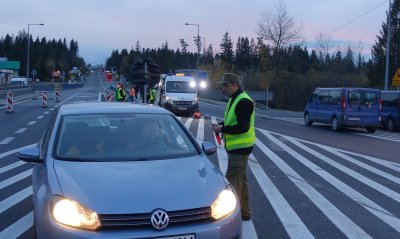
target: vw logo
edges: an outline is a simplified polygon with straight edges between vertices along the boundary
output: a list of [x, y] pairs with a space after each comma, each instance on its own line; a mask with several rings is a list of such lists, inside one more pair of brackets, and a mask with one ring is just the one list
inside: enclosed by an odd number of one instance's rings
[[167, 213], [164, 210], [158, 209], [151, 214], [151, 220], [152, 226], [156, 229], [161, 230], [166, 228], [169, 222], [169, 218]]

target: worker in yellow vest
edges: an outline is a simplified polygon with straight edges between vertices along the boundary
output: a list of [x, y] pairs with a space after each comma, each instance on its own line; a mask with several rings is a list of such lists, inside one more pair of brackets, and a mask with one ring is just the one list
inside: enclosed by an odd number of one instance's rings
[[228, 166], [227, 168], [226, 177], [234, 188], [240, 200], [242, 220], [251, 220], [251, 213], [249, 204], [248, 187], [246, 172], [249, 156], [252, 152], [256, 137], [255, 136], [254, 122], [255, 120], [255, 110], [253, 101], [245, 91], [240, 87], [238, 75], [231, 73], [226, 73], [218, 83], [221, 84], [223, 89], [230, 97], [224, 113], [224, 121], [213, 125], [213, 130], [217, 133], [223, 133], [223, 137], [228, 157]]

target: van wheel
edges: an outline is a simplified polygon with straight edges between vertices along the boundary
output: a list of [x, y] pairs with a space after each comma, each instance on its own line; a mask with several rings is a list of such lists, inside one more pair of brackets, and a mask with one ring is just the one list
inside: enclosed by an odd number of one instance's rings
[[340, 130], [340, 126], [339, 128], [338, 122], [336, 117], [333, 117], [331, 123], [331, 129], [336, 132], [337, 132]]
[[304, 118], [304, 122], [306, 126], [311, 126], [313, 122], [311, 121], [308, 113], [305, 113]]
[[374, 132], [378, 129], [375, 127], [366, 127], [367, 132], [370, 133], [376, 133]]
[[386, 129], [389, 131], [394, 131], [394, 122], [392, 118], [389, 118], [386, 125]]

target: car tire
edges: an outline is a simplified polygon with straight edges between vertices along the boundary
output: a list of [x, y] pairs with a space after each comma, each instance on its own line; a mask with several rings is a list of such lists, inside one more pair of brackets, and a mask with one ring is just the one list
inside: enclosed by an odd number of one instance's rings
[[313, 121], [311, 121], [308, 113], [305, 113], [304, 116], [304, 122], [306, 126], [311, 126], [313, 123]]
[[375, 133], [375, 132], [377, 129], [377, 127], [366, 127], [367, 132], [370, 133]]
[[386, 125], [386, 129], [389, 131], [393, 131], [395, 130], [394, 123], [393, 119], [391, 118], [389, 118]]
[[340, 128], [338, 121], [336, 117], [333, 117], [331, 121], [331, 129], [336, 132], [337, 132], [341, 129]]

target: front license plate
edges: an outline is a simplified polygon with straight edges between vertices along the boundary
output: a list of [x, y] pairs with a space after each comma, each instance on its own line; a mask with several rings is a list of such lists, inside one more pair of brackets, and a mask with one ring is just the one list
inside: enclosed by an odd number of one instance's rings
[[175, 236], [163, 237], [155, 238], [158, 239], [195, 239], [195, 235], [193, 234], [189, 234], [191, 235], [179, 235]]
[[185, 107], [179, 107], [178, 110], [187, 110], [187, 108]]

